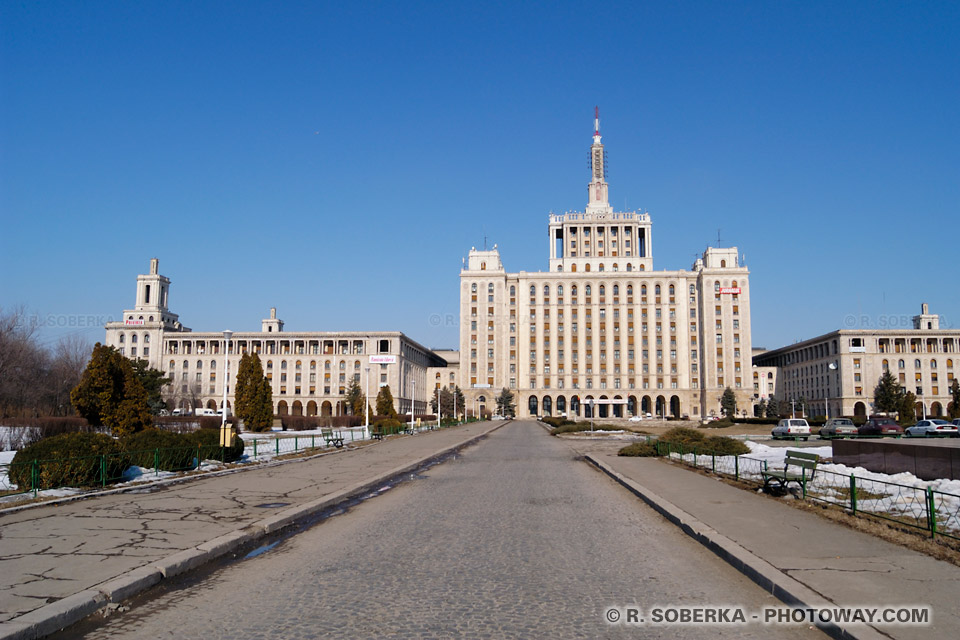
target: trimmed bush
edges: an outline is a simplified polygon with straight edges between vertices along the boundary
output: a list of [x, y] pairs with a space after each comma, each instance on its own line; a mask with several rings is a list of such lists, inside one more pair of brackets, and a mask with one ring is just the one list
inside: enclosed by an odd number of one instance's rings
[[729, 417], [724, 417], [718, 420], [709, 422], [703, 425], [704, 428], [708, 428], [715, 429], [724, 428], [732, 426], [735, 422]]
[[675, 427], [664, 433], [659, 439], [660, 442], [666, 442], [675, 445], [681, 446], [686, 449], [700, 446], [706, 437], [704, 433], [696, 429], [685, 427]]
[[618, 456], [643, 457], [655, 457], [659, 455], [654, 444], [643, 442], [637, 442], [626, 446], [618, 451]]
[[178, 471], [188, 469], [193, 469], [196, 465], [197, 446], [187, 434], [180, 434], [168, 431], [152, 428], [130, 435], [122, 440], [122, 445], [127, 455], [127, 459], [130, 465], [151, 469], [157, 468], [166, 471]]
[[221, 460], [225, 462], [233, 462], [242, 458], [245, 445], [240, 437], [234, 437], [232, 446], [228, 447], [223, 452], [219, 442], [219, 430], [207, 429], [202, 429], [184, 436], [189, 442], [192, 447], [200, 446], [200, 460], [206, 459]]
[[[560, 426], [556, 427], [550, 431], [551, 435], [557, 435], [567, 433], [589, 431], [591, 430], [591, 425], [589, 421], [583, 421], [576, 423], [569, 422]], [[593, 424], [593, 431], [619, 431], [624, 430], [624, 427], [615, 425], [603, 424]]]
[[306, 416], [284, 415], [280, 417], [283, 430], [302, 431], [319, 429], [322, 418], [315, 416]]
[[702, 449], [706, 454], [723, 455], [732, 455], [737, 456], [746, 454], [751, 451], [742, 441], [725, 436], [709, 436], [704, 441], [702, 446], [698, 446], [698, 452]]
[[[18, 451], [11, 463], [9, 473], [10, 481], [16, 484], [20, 490], [47, 489], [62, 487], [91, 487], [114, 481], [120, 478], [126, 466], [120, 444], [110, 436], [96, 433], [68, 433], [47, 438]], [[31, 478], [34, 461], [38, 461], [36, 487], [32, 485]], [[103, 477], [102, 463], [104, 459], [100, 456], [106, 456], [106, 478]]]
[[393, 418], [385, 418], [378, 421], [374, 424], [374, 428], [385, 434], [394, 434], [399, 433], [404, 426], [405, 425], [398, 420]]

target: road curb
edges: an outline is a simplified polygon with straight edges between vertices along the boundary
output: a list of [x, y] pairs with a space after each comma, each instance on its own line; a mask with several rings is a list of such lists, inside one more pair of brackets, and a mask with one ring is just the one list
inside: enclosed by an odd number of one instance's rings
[[[676, 505], [622, 474], [588, 453], [584, 459], [638, 497], [685, 533], [707, 548], [772, 595], [790, 606], [801, 608], [835, 608], [839, 606], [785, 573], [742, 546], [713, 529]], [[867, 625], [842, 627], [833, 623], [817, 625], [820, 630], [838, 640], [889, 640], [889, 636]]]
[[107, 605], [136, 596], [164, 580], [190, 571], [228, 554], [248, 543], [257, 541], [340, 503], [367, 492], [381, 484], [416, 470], [436, 459], [444, 457], [476, 442], [511, 422], [505, 421], [459, 443], [451, 445], [324, 497], [295, 507], [248, 525], [242, 529], [224, 535], [197, 546], [180, 551], [168, 557], [134, 569], [93, 587], [46, 605], [0, 624], [0, 640], [36, 640], [61, 630], [84, 619]]

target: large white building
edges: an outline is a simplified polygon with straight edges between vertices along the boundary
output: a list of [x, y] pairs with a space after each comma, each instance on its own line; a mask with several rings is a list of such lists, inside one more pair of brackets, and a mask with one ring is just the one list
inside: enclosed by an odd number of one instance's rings
[[742, 263], [736, 248], [708, 248], [689, 270], [654, 271], [651, 216], [641, 211], [615, 212], [609, 203], [606, 160], [597, 118], [590, 152], [591, 172], [586, 210], [549, 216], [549, 271], [507, 273], [496, 245], [492, 250], [471, 249], [460, 278], [460, 383], [468, 402], [491, 408], [502, 387], [513, 390], [519, 415], [627, 416], [641, 412], [694, 418], [719, 413], [721, 395], [727, 386], [737, 393], [739, 410], [752, 411], [749, 271]]
[[939, 315], [931, 314], [927, 304], [923, 304], [919, 315], [913, 317], [911, 329], [870, 329], [838, 330], [774, 350], [759, 353], [752, 358], [756, 368], [754, 387], [759, 397], [767, 398], [772, 395], [781, 401], [804, 400], [807, 416], [853, 416], [864, 417], [873, 412], [873, 393], [883, 373], [889, 370], [906, 390], [915, 393], [917, 400], [915, 409], [918, 416], [945, 416], [951, 403], [950, 387], [960, 374], [960, 329], [940, 329]]
[[267, 378], [271, 380], [275, 415], [342, 415], [346, 413], [344, 395], [351, 380], [355, 379], [370, 393], [372, 405], [381, 385], [389, 385], [399, 412], [408, 412], [413, 401], [415, 413], [429, 413], [432, 388], [428, 381], [427, 368], [445, 367], [446, 362], [430, 350], [397, 331], [367, 332], [286, 332], [274, 308], [262, 322], [260, 331], [238, 331], [233, 333], [227, 352], [227, 372], [223, 373], [225, 342], [223, 332], [196, 332], [182, 325], [177, 314], [169, 312], [170, 279], [158, 273], [158, 259], [151, 259], [149, 273], [137, 276], [136, 302], [133, 309], [124, 310], [122, 320], [106, 324], [106, 344], [117, 348], [130, 359], [145, 359], [150, 366], [166, 373], [173, 381], [166, 389], [168, 405], [180, 409], [218, 408], [222, 400], [224, 381], [228, 386], [228, 407], [233, 405], [229, 374], [235, 371], [243, 354], [250, 352], [259, 354]]

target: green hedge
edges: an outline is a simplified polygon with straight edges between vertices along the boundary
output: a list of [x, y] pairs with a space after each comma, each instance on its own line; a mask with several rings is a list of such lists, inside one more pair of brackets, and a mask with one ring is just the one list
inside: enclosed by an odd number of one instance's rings
[[234, 437], [232, 446], [223, 449], [219, 444], [220, 438], [219, 430], [202, 429], [185, 435], [188, 442], [194, 447], [200, 446], [200, 460], [208, 459], [221, 460], [228, 463], [239, 460], [243, 455], [245, 444], [239, 436]]
[[[18, 451], [11, 463], [9, 473], [10, 481], [23, 491], [34, 489], [42, 490], [63, 487], [87, 487], [98, 486], [119, 479], [127, 465], [119, 443], [108, 435], [95, 433], [70, 433], [46, 438]], [[37, 472], [36, 483], [31, 480], [34, 467]]]
[[626, 446], [618, 451], [618, 456], [643, 457], [654, 457], [659, 455], [655, 444], [643, 442], [637, 442]]
[[190, 439], [190, 433], [181, 434], [155, 429], [147, 429], [137, 433], [133, 434], [123, 439], [122, 444], [127, 454], [127, 460], [130, 465], [151, 469], [158, 469], [166, 471], [176, 471], [192, 469], [196, 466], [196, 459], [197, 451], [196, 446]]

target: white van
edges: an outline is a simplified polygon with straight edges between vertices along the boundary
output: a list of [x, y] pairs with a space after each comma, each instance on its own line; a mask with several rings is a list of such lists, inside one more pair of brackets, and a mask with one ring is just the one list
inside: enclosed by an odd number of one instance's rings
[[205, 409], [198, 409], [195, 411], [195, 415], [200, 416], [210, 416], [214, 417], [217, 416], [217, 411], [213, 409], [203, 408]]

